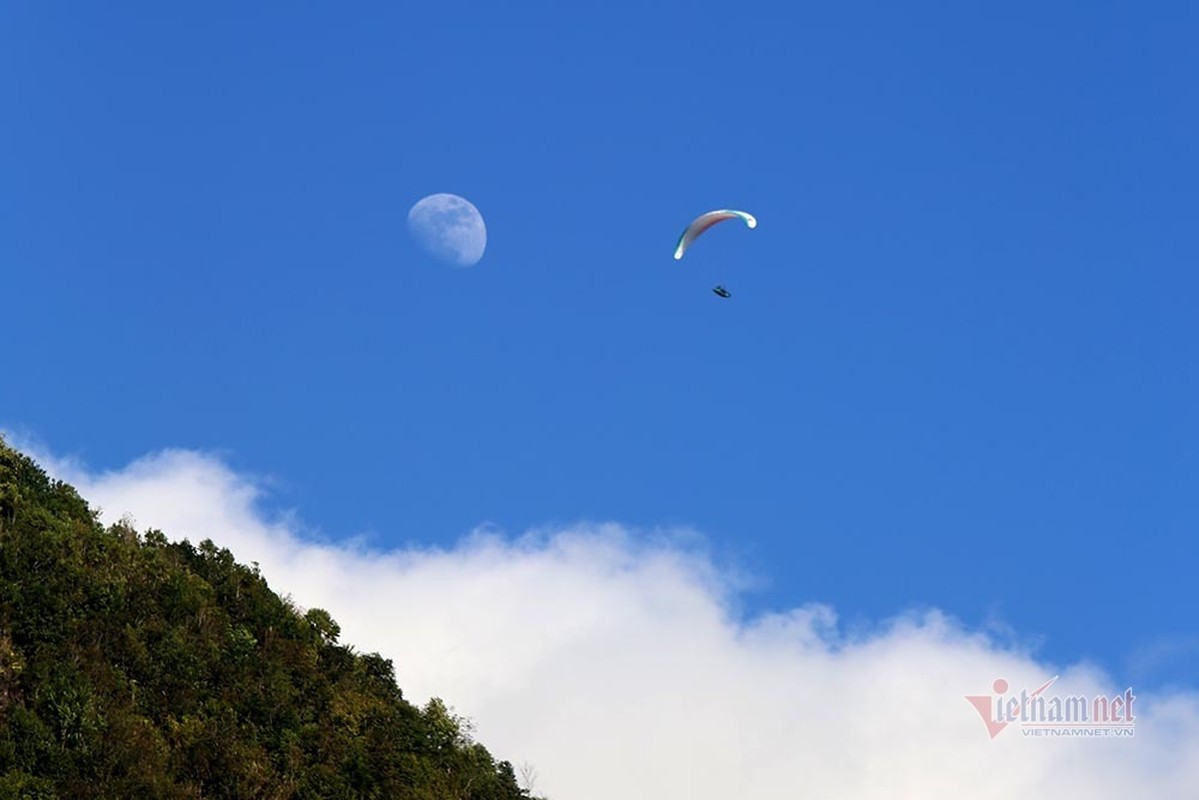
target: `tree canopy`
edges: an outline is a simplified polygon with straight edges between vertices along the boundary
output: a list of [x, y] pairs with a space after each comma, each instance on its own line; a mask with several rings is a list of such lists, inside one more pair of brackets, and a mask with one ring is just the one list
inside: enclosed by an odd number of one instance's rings
[[391, 662], [377, 654], [361, 654], [338, 642], [340, 628], [327, 611], [314, 608], [304, 612], [272, 591], [256, 568], [238, 564], [230, 552], [211, 543], [172, 542], [160, 531], [137, 532], [129, 521], [105, 527], [71, 486], [49, 478], [35, 463], [0, 440], [0, 798], [411, 798], [415, 800], [519, 800], [529, 795], [519, 787], [511, 763], [496, 760], [470, 736], [470, 726], [436, 698], [420, 709], [404, 699]]

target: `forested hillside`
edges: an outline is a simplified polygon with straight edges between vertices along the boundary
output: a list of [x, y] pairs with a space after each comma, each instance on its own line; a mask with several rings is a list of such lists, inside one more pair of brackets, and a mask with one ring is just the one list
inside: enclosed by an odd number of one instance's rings
[[270, 590], [261, 575], [212, 543], [174, 543], [158, 530], [140, 534], [127, 524], [104, 527], [72, 487], [50, 479], [35, 463], [0, 440], [0, 798], [411, 798], [415, 800], [515, 800], [523, 797], [509, 762], [497, 762], [440, 700], [419, 708], [404, 700], [390, 661], [338, 643], [339, 627], [323, 609], [300, 610]]

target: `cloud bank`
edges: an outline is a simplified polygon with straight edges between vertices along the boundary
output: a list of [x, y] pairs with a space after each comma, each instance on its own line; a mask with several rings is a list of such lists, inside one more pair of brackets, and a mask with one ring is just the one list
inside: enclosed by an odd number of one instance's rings
[[1085, 664], [1066, 667], [1042, 664], [936, 612], [903, 614], [866, 634], [846, 634], [831, 608], [816, 604], [744, 620], [732, 610], [738, 587], [718, 563], [667, 536], [646, 536], [614, 524], [584, 524], [512, 537], [476, 530], [451, 549], [372, 550], [359, 542], [315, 543], [295, 518], [264, 514], [260, 484], [209, 455], [175, 449], [143, 458], [118, 471], [95, 474], [77, 463], [38, 456], [51, 472], [75, 485], [109, 522], [131, 514], [139, 528], [158, 527], [172, 538], [212, 539], [245, 563], [256, 560], [271, 586], [303, 606], [327, 608], [342, 627], [342, 642], [393, 659], [404, 695], [416, 703], [436, 694], [475, 721], [477, 737], [498, 757], [536, 767], [535, 792], [560, 800], [685, 797], [691, 800], [834, 798], [841, 800], [971, 798], [1143, 798], [1189, 800], [1199, 797], [1199, 699], [1193, 694], [1137, 697], [1135, 739], [1033, 739], [1012, 728], [992, 739], [964, 695], [988, 693], [996, 677], [1031, 690], [1058, 673], [1060, 694], [1113, 694], [1125, 690]]

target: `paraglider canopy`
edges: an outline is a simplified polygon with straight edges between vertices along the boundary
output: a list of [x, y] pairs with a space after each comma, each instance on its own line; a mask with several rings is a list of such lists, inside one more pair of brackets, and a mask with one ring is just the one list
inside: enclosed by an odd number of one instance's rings
[[702, 214], [690, 223], [679, 238], [674, 255], [674, 260], [680, 260], [695, 239], [711, 227], [721, 222], [733, 219], [743, 220], [750, 229], [755, 228], [757, 224], [755, 217], [747, 212], [729, 209], [719, 209]]

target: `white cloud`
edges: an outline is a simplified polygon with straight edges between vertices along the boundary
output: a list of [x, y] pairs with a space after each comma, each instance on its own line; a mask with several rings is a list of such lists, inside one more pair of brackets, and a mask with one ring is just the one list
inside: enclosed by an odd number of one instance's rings
[[1145, 798], [1179, 800], [1199, 798], [1199, 699], [1193, 694], [1138, 697], [1136, 738], [1120, 741], [1033, 739], [1009, 729], [992, 741], [963, 695], [986, 693], [997, 676], [1030, 690], [1060, 672], [1054, 692], [1111, 694], [1124, 690], [1087, 665], [1052, 667], [967, 630], [937, 612], [902, 615], [868, 634], [840, 633], [833, 610], [818, 604], [744, 621], [730, 611], [737, 587], [710, 559], [665, 535], [646, 539], [617, 525], [582, 525], [510, 539], [484, 531], [467, 536], [455, 548], [382, 552], [351, 544], [314, 544], [292, 517], [269, 518], [259, 510], [259, 486], [209, 455], [167, 450], [113, 472], [94, 475], [76, 463], [40, 459], [114, 520], [129, 512], [140, 528], [158, 527], [173, 538], [212, 539], [244, 562], [257, 561], [276, 592], [291, 594], [301, 606], [326, 608], [342, 626], [342, 642], [393, 658], [404, 694], [416, 703], [436, 694], [476, 721], [478, 738], [498, 757], [536, 765], [539, 791], [553, 798], [591, 799], [684, 797], [694, 800], [745, 798], [918, 798]]

